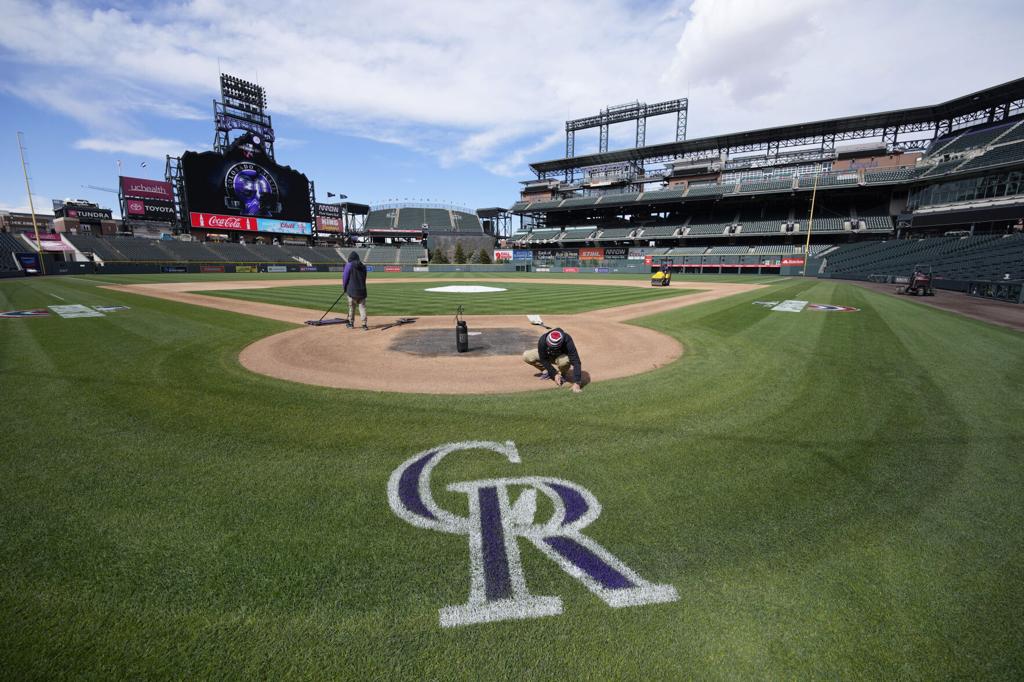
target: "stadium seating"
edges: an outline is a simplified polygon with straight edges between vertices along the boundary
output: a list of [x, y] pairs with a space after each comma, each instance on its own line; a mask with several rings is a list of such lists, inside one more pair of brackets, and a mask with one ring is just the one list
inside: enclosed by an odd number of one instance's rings
[[972, 159], [963, 164], [960, 170], [971, 170], [980, 168], [1024, 161], [1024, 141], [1007, 144], [1003, 144], [992, 147], [983, 154]]
[[920, 176], [932, 168], [928, 166], [921, 166], [923, 167], [883, 169], [868, 171], [865, 172], [864, 177], [865, 184], [885, 184], [910, 180]]
[[720, 195], [733, 192], [736, 186], [736, 183], [723, 184], [711, 183], [690, 184], [685, 196], [688, 198], [702, 196], [711, 196]]
[[740, 233], [745, 235], [754, 234], [778, 234], [783, 232], [783, 226], [786, 221], [780, 220], [754, 220], [750, 221], [744, 221], [741, 223], [742, 229]]
[[559, 241], [563, 243], [581, 243], [592, 239], [597, 230], [595, 227], [589, 226], [585, 227], [566, 228]]
[[[453, 231], [461, 232], [482, 233], [483, 229], [478, 216], [474, 214], [455, 210], [450, 211], [450, 222]], [[434, 228], [438, 230], [444, 228]], [[431, 228], [435, 227], [431, 224]]]
[[750, 253], [750, 247], [746, 246], [715, 246], [710, 248], [706, 251], [708, 255], [737, 255]]
[[611, 205], [626, 204], [635, 202], [640, 195], [637, 193], [626, 193], [624, 194], [607, 194], [602, 196], [599, 203], [603, 206], [606, 205]]
[[646, 239], [672, 237], [675, 235], [676, 231], [683, 227], [679, 225], [663, 225], [659, 226], [644, 227], [639, 238]]
[[[421, 210], [423, 215], [422, 223], [427, 224], [432, 230], [448, 231], [454, 229], [451, 210], [446, 209], [426, 208]], [[475, 220], [476, 224], [479, 229], [479, 221]], [[401, 211], [400, 213], [400, 222], [401, 220]], [[468, 216], [471, 214], [462, 214]], [[408, 209], [401, 209], [403, 211]]]
[[630, 239], [633, 232], [634, 232], [634, 228], [611, 228], [601, 231], [597, 238], [598, 241], [609, 241]]
[[761, 193], [768, 192], [787, 191], [792, 189], [793, 183], [792, 178], [785, 178], [787, 179], [753, 180], [742, 181], [736, 190], [736, 193]]
[[955, 171], [956, 167], [963, 163], [963, 158], [955, 160], [939, 163], [934, 166], [919, 177], [934, 177]]
[[396, 225], [398, 229], [415, 230], [420, 228], [427, 222], [424, 208], [405, 207], [398, 210], [398, 216]]
[[370, 211], [364, 224], [364, 229], [385, 229], [394, 228], [398, 212], [398, 209], [384, 209], [382, 210], [374, 210]]
[[703, 223], [691, 224], [688, 229], [687, 236], [716, 236], [723, 235], [729, 224], [717, 223]]
[[422, 244], [401, 244], [398, 250], [398, 264], [417, 265], [428, 257]]
[[556, 229], [542, 229], [534, 230], [530, 235], [530, 242], [533, 243], [548, 241], [553, 240], [559, 236], [562, 232], [561, 228]]
[[366, 251], [365, 261], [367, 265], [388, 264], [392, 264], [396, 263], [398, 255], [398, 250], [395, 246], [385, 245], [376, 245]]
[[[818, 188], [848, 185], [858, 185], [858, 175], [854, 170], [842, 173], [824, 173], [817, 176], [817, 184]], [[799, 184], [800, 189], [812, 189], [815, 185], [815, 176], [812, 175], [800, 177]]]
[[981, 148], [991, 143], [1008, 131], [1013, 124], [1006, 123], [978, 130], [974, 130], [963, 133], [946, 145], [936, 151], [932, 155], [942, 155], [959, 153], [974, 148]]
[[665, 255], [672, 256], [696, 256], [704, 254], [708, 247], [700, 246], [694, 246], [692, 247], [676, 247], [668, 250]]
[[[589, 197], [577, 197], [564, 200], [562, 203], [563, 208], [573, 207], [592, 206], [598, 203], [600, 197], [591, 196]], [[514, 206], [512, 210], [516, 210]]]
[[1024, 140], [1024, 122], [1019, 122], [1014, 127], [1007, 131], [1000, 137], [993, 142], [1000, 144]]
[[562, 199], [557, 199], [553, 200], [535, 202], [530, 204], [529, 208], [531, 211], [538, 210], [549, 210], [558, 207], [562, 203]]
[[841, 246], [833, 253], [828, 254], [825, 272], [829, 276], [865, 279], [873, 275], [907, 275], [916, 266], [926, 267], [939, 279], [966, 281], [975, 280], [1002, 280], [1007, 273], [1011, 279], [1024, 279], [1024, 235], [982, 235], [962, 238], [951, 237], [873, 242], [866, 242]]
[[93, 254], [102, 260], [120, 261], [129, 260], [115, 248], [110, 240], [90, 235], [78, 234], [77, 235], [68, 233], [64, 235], [79, 251]]
[[685, 193], [685, 188], [668, 189], [644, 192], [640, 197], [642, 201], [657, 201], [661, 200], [674, 201], [682, 199]]

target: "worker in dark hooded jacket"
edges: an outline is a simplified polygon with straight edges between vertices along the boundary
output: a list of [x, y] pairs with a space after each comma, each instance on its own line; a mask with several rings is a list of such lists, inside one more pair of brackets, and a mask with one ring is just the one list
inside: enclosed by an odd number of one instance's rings
[[528, 350], [523, 353], [523, 361], [542, 371], [536, 375], [541, 379], [552, 379], [559, 387], [568, 380], [571, 371], [572, 390], [577, 393], [582, 390], [582, 370], [581, 361], [573, 339], [570, 335], [560, 328], [555, 328], [542, 335], [538, 340], [537, 348]]
[[365, 301], [367, 296], [366, 278], [367, 270], [356, 251], [352, 251], [349, 256], [343, 272], [343, 286], [348, 302], [348, 319], [346, 327], [354, 328], [354, 318], [355, 308], [357, 305], [362, 322], [362, 330], [368, 330], [368, 324]]

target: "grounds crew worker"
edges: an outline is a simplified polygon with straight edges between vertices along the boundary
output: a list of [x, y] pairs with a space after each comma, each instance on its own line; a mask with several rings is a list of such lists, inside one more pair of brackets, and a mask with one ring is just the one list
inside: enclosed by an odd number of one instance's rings
[[[523, 353], [523, 361], [542, 371], [537, 375], [541, 380], [552, 379], [560, 386], [565, 382], [570, 368], [573, 372], [573, 382], [572, 389], [576, 394], [582, 390], [582, 376], [581, 361], [572, 337], [559, 327], [545, 333], [539, 338], [536, 350], [528, 350]], [[553, 366], [557, 366], [557, 372]]]
[[343, 287], [348, 299], [348, 321], [345, 325], [349, 328], [354, 328], [354, 317], [355, 307], [357, 304], [362, 321], [362, 327], [364, 331], [368, 330], [365, 300], [367, 296], [366, 280], [367, 272], [365, 265], [361, 262], [357, 251], [352, 251], [349, 256], [343, 272]]

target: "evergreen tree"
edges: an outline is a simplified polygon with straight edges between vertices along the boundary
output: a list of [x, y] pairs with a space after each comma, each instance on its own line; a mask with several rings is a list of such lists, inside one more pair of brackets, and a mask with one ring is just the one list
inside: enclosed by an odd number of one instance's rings
[[444, 251], [439, 247], [435, 249], [435, 250], [431, 258], [430, 262], [436, 264], [448, 264], [449, 261]]
[[465, 264], [467, 261], [466, 255], [461, 243], [462, 242], [457, 240], [454, 253], [454, 263], [459, 264]]
[[482, 264], [491, 264], [491, 258], [487, 250], [483, 248], [481, 248], [477, 256], [477, 261]]

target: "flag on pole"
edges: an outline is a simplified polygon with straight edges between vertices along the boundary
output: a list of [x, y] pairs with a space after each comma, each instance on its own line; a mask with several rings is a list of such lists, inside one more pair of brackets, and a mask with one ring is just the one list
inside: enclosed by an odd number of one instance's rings
[[147, 167], [147, 162], [144, 161], [140, 163], [140, 166], [144, 168]]

